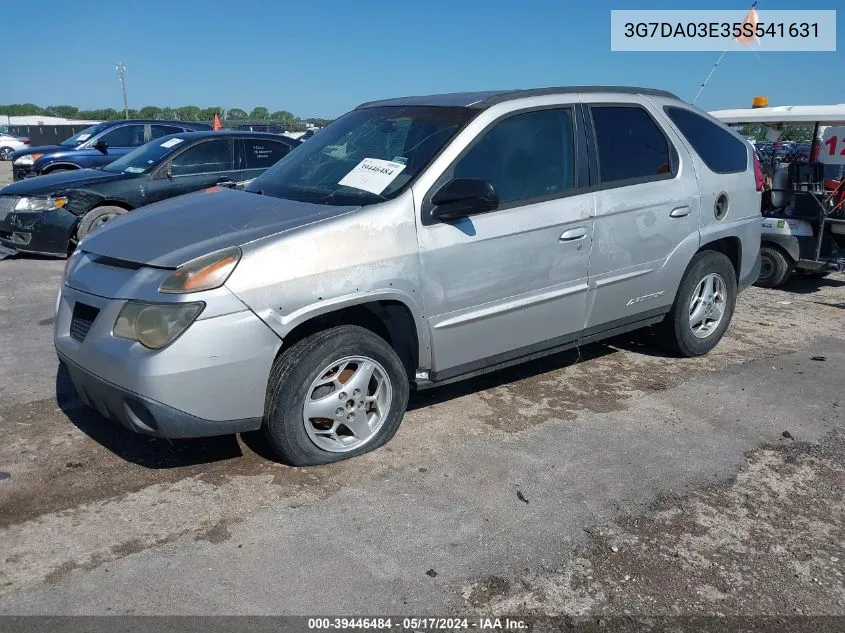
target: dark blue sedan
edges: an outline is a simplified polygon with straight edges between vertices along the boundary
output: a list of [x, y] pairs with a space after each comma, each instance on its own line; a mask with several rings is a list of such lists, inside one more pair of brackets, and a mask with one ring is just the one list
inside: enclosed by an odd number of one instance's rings
[[140, 120], [118, 120], [102, 122], [87, 128], [56, 145], [31, 147], [12, 153], [9, 159], [13, 161], [13, 180], [18, 181], [32, 176], [67, 170], [102, 167], [142, 145], [157, 138], [176, 133], [190, 131], [211, 130], [209, 124], [174, 121]]
[[216, 186], [238, 188], [255, 178], [301, 143], [297, 140], [276, 134], [241, 131], [209, 131], [171, 135], [159, 138], [129, 153], [100, 169], [81, 169], [28, 178], [0, 189], [0, 244], [20, 252], [65, 257], [85, 235], [100, 228], [111, 219], [134, 209], [180, 195]]

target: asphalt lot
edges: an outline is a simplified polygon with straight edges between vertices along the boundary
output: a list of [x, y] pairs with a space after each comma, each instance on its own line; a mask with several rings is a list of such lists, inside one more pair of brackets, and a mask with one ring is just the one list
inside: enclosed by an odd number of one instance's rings
[[357, 459], [326, 467], [294, 469], [274, 463], [258, 435], [172, 442], [132, 435], [81, 406], [57, 366], [51, 343], [52, 312], [63, 261], [14, 257], [0, 262], [0, 549], [0, 614], [83, 614], [445, 614], [449, 613], [692, 614], [845, 614], [845, 420], [841, 388], [845, 367], [845, 276], [795, 280], [784, 290], [751, 289], [742, 295], [727, 337], [713, 353], [701, 359], [671, 359], [654, 346], [648, 331], [415, 396], [401, 429], [389, 446]]

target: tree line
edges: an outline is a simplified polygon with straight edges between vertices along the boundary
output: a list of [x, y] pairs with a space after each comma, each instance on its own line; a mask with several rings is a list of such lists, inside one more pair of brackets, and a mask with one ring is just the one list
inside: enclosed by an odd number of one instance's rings
[[[129, 118], [195, 121], [212, 121], [215, 115], [226, 121], [271, 121], [283, 126], [288, 130], [305, 129], [306, 124], [310, 123], [319, 127], [325, 127], [331, 120], [317, 118], [301, 119], [288, 111], [282, 110], [271, 112], [267, 107], [261, 106], [255, 107], [250, 111], [238, 108], [225, 109], [219, 106], [207, 107], [203, 108], [195, 105], [189, 105], [178, 107], [162, 107], [149, 105], [138, 109], [129, 109]], [[30, 116], [37, 115], [61, 117], [71, 119], [110, 120], [123, 119], [125, 115], [124, 111], [111, 108], [84, 110], [68, 105], [59, 105], [43, 107], [30, 103], [20, 104], [0, 105], [0, 115], [17, 116]]]

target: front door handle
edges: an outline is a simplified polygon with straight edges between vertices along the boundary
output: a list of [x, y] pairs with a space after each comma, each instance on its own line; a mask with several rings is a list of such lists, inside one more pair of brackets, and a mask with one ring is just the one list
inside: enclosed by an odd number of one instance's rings
[[566, 231], [559, 237], [559, 241], [563, 242], [567, 242], [581, 239], [585, 237], [587, 233], [587, 229], [583, 227], [578, 227]]
[[676, 218], [683, 217], [687, 216], [690, 212], [690, 206], [682, 206], [674, 209], [670, 212], [670, 216]]
[[220, 187], [232, 187], [236, 186], [237, 183], [228, 178], [224, 178], [217, 181], [216, 185]]

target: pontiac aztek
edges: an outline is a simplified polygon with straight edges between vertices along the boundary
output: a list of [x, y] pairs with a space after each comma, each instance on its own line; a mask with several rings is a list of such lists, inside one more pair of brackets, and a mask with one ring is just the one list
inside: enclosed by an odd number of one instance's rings
[[332, 123], [241, 190], [211, 189], [155, 204], [114, 219], [82, 240], [68, 261], [57, 302], [54, 343], [83, 403], [136, 432], [173, 438], [218, 435], [262, 428], [282, 460], [295, 465], [324, 464], [380, 447], [396, 433], [412, 389], [434, 386], [645, 326], [655, 326], [671, 350], [685, 357], [703, 354], [714, 348], [729, 326], [738, 292], [758, 279], [761, 220], [751, 146], [727, 127], [667, 92], [639, 88], [573, 87], [408, 97], [365, 103]]

